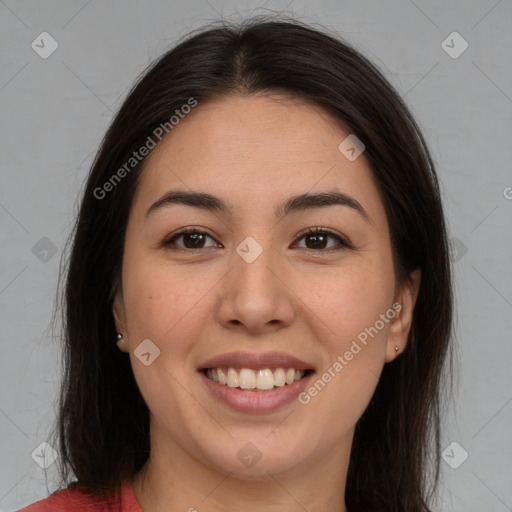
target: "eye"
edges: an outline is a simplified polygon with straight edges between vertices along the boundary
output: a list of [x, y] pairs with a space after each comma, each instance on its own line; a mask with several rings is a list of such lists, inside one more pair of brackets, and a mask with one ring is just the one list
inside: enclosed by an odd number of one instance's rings
[[[327, 251], [344, 249], [351, 247], [350, 243], [345, 239], [329, 230], [318, 227], [310, 228], [301, 234], [299, 240], [305, 239], [305, 246], [300, 247], [312, 250], [320, 250]], [[337, 240], [338, 243], [330, 244], [329, 246], [329, 240]]]
[[[320, 227], [314, 227], [307, 230], [300, 234], [299, 240], [305, 240], [305, 245], [296, 244], [296, 247], [325, 252], [343, 249], [352, 247], [347, 240], [331, 231]], [[163, 241], [162, 246], [169, 248], [174, 248], [186, 250], [202, 249], [214, 247], [222, 247], [208, 234], [195, 227], [191, 227], [182, 230]], [[206, 245], [207, 239], [210, 239], [213, 243]], [[329, 243], [334, 241], [336, 243]]]
[[[169, 238], [163, 241], [163, 245], [167, 247], [174, 245], [181, 249], [201, 249], [211, 247], [219, 247], [219, 246], [210, 235], [196, 228], [192, 227], [183, 230]], [[205, 242], [208, 238], [214, 242], [212, 245], [205, 245]], [[181, 239], [180, 243], [177, 242]]]

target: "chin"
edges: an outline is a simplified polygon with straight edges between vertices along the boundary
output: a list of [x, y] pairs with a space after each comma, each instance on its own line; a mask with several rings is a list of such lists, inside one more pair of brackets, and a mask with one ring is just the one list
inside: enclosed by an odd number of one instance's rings
[[257, 448], [256, 444], [250, 441], [240, 443], [236, 441], [236, 447], [228, 447], [220, 452], [211, 453], [209, 457], [209, 464], [215, 467], [219, 472], [231, 474], [231, 477], [247, 481], [253, 481], [272, 480], [272, 476], [291, 472], [306, 462], [296, 456], [304, 451], [299, 446], [289, 446], [287, 450], [283, 450], [283, 442], [279, 442], [279, 448], [275, 447], [265, 447]]

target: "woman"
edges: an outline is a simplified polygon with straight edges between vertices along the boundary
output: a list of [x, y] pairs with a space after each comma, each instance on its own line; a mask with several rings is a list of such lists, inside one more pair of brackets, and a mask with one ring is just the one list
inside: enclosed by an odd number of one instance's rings
[[63, 490], [23, 510], [161, 511], [179, 510], [364, 511], [430, 511], [438, 477], [440, 391], [448, 354], [452, 314], [451, 282], [445, 225], [435, 169], [419, 129], [398, 95], [375, 67], [340, 39], [297, 22], [253, 19], [239, 25], [224, 24], [192, 35], [153, 64], [131, 91], [106, 134], [87, 181], [73, 238], [65, 292], [65, 367], [57, 429]]

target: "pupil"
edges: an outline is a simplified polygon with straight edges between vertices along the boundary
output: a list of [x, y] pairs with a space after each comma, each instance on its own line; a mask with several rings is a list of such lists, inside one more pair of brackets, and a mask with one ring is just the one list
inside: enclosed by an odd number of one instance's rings
[[203, 235], [199, 233], [189, 233], [184, 236], [184, 241], [186, 248], [190, 248], [188, 243], [186, 242], [192, 240], [192, 244], [191, 244], [193, 248], [197, 248], [200, 244], [202, 240], [200, 239], [204, 236]]
[[308, 248], [317, 248], [319, 247], [318, 243], [320, 240], [321, 248], [325, 248], [325, 235], [319, 234], [315, 234], [313, 235], [309, 235], [308, 240], [308, 241], [313, 240], [315, 240], [314, 244], [313, 242], [313, 247], [310, 246], [310, 244], [307, 244]]

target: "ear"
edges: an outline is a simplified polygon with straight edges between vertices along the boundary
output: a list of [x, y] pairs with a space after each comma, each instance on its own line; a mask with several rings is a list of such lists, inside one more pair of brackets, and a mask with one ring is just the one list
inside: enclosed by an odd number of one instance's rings
[[410, 273], [408, 277], [401, 286], [398, 291], [392, 308], [396, 313], [395, 317], [391, 320], [388, 338], [385, 361], [390, 362], [403, 352], [406, 347], [409, 333], [411, 328], [414, 309], [421, 282], [421, 270], [419, 268]]
[[129, 352], [128, 346], [126, 338], [126, 318], [123, 297], [122, 291], [120, 285], [114, 295], [112, 310], [113, 315], [116, 329], [117, 333], [122, 334], [124, 338], [124, 342], [118, 342], [118, 346], [121, 351], [125, 352]]

